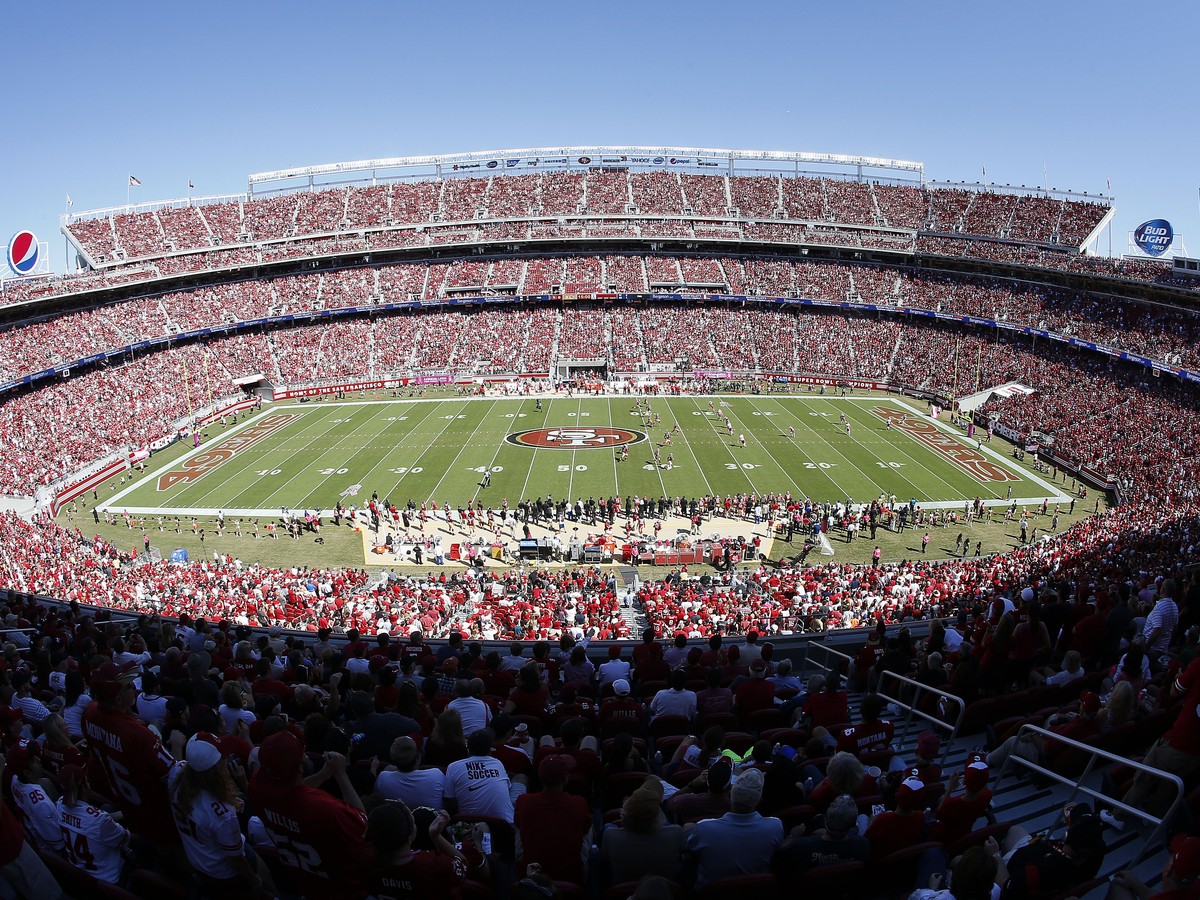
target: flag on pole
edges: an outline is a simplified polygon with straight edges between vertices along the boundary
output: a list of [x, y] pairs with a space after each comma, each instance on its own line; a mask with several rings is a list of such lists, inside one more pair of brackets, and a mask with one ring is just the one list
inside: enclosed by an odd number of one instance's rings
[[193, 181], [189, 179], [188, 184], [188, 189], [190, 190], [194, 189], [194, 185]]
[[129, 186], [141, 186], [141, 180], [131, 174], [130, 173], [128, 180]]
[[69, 207], [73, 206], [73, 200], [70, 194], [67, 192], [66, 199], [66, 205]]

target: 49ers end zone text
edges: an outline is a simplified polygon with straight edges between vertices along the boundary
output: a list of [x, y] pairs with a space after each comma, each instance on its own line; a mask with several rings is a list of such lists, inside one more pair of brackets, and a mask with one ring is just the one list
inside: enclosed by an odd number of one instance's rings
[[299, 414], [290, 413], [273, 414], [254, 424], [235, 436], [225, 439], [214, 447], [184, 461], [179, 468], [160, 475], [156, 486], [158, 491], [166, 491], [178, 484], [190, 484], [212, 471], [224, 462], [299, 418]]

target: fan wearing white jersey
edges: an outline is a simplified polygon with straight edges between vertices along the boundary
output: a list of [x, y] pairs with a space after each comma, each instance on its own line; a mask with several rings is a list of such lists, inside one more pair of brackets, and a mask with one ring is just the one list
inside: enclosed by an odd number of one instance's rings
[[74, 764], [63, 767], [59, 776], [64, 793], [56, 806], [67, 858], [73, 865], [105, 883], [116, 884], [120, 882], [125, 864], [125, 853], [131, 834], [107, 812], [89, 804], [86, 799], [89, 792], [85, 770]]
[[173, 766], [167, 778], [171, 806], [188, 860], [205, 884], [205, 895], [226, 898], [246, 898], [261, 893], [263, 883], [246, 856], [238, 815], [243, 802], [230, 768], [230, 763], [222, 754], [211, 734], [199, 732], [187, 741], [184, 763]]
[[6, 760], [5, 771], [6, 777], [11, 774], [11, 791], [18, 817], [35, 846], [42, 851], [63, 851], [63, 838], [59, 828], [55, 800], [46, 794], [47, 788], [40, 781], [44, 774], [39, 743], [31, 741], [22, 743], [10, 750]]

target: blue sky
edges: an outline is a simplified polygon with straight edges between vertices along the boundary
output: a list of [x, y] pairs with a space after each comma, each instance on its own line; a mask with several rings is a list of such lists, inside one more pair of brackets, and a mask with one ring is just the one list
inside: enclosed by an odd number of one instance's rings
[[205, 3], [67, 3], [16, 5], [6, 11], [6, 44], [0, 59], [10, 98], [0, 149], [0, 237], [27, 226], [48, 242], [53, 270], [66, 268], [58, 220], [69, 192], [77, 212], [125, 203], [128, 173], [141, 178], [134, 202], [186, 196], [189, 178], [199, 195], [244, 192], [249, 173], [294, 166], [389, 156], [558, 145], [623, 144], [814, 151], [920, 160], [930, 180], [989, 180], [1103, 193], [1110, 178], [1117, 209], [1112, 251], [1123, 252], [1129, 231], [1146, 218], [1168, 218], [1194, 257], [1200, 255], [1196, 34], [1200, 32], [1200, 5], [1179, 3], [1161, 16], [1148, 7], [1117, 2], [891, 3], [637, 3], [612, 0], [582, 4], [458, 3]]

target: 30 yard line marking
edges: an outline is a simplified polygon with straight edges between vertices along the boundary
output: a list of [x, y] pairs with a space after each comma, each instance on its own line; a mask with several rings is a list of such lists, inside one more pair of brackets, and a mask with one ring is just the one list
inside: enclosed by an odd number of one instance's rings
[[701, 416], [710, 426], [718, 438], [718, 442], [724, 447], [729, 454], [737, 469], [742, 475], [749, 485], [752, 492], [759, 493], [758, 489], [748, 472], [744, 469], [731, 448], [723, 439], [725, 436], [721, 435], [716, 426], [700, 406], [698, 398], [692, 398], [696, 406], [701, 412]]

